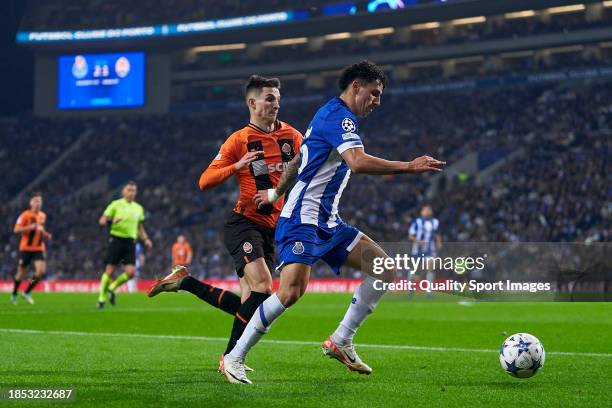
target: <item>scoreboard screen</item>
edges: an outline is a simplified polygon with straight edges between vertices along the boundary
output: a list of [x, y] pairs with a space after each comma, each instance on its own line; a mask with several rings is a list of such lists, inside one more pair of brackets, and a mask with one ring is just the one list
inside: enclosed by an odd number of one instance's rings
[[89, 109], [131, 107], [139, 107], [144, 105], [145, 83], [145, 55], [141, 52], [128, 52], [124, 53], [100, 54], [82, 54], [59, 56], [58, 61], [58, 109]]

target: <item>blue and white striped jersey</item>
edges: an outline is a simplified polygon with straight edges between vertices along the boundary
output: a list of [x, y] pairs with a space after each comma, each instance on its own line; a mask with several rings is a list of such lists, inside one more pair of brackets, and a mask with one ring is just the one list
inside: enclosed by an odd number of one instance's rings
[[417, 241], [424, 241], [423, 245], [416, 242], [413, 244], [412, 251], [412, 256], [418, 256], [422, 255], [427, 256], [436, 256], [436, 251], [434, 238], [436, 233], [438, 233], [439, 225], [438, 219], [434, 218], [427, 219], [420, 217], [413, 220], [409, 228], [409, 234], [415, 237]]
[[301, 159], [297, 180], [287, 199], [280, 216], [284, 218], [290, 218], [293, 223], [316, 225], [324, 229], [334, 228], [342, 222], [338, 214], [338, 203], [352, 173], [340, 154], [349, 149], [363, 147], [359, 132], [358, 119], [339, 97], [335, 97], [318, 110], [308, 128], [300, 151]]

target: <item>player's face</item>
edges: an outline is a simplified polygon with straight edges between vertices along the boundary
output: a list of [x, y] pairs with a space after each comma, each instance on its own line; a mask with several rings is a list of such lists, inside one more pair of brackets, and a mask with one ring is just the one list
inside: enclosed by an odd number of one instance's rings
[[181, 235], [180, 234], [177, 238], [177, 242], [180, 243], [184, 243], [185, 241], [185, 237]]
[[381, 98], [383, 91], [383, 84], [378, 80], [365, 84], [361, 84], [357, 81], [358, 86], [355, 98], [356, 109], [357, 109], [356, 115], [359, 117], [366, 117], [377, 107], [381, 104]]
[[421, 217], [426, 218], [431, 218], [433, 214], [432, 209], [429, 207], [423, 207], [421, 211]]
[[31, 198], [30, 202], [30, 206], [32, 211], [40, 211], [42, 207], [42, 197], [38, 196]]
[[276, 121], [279, 109], [280, 109], [280, 102], [281, 96], [278, 88], [270, 87], [264, 87], [258, 95], [252, 97], [254, 105], [248, 104], [254, 108], [254, 114], [259, 118], [270, 122], [271, 123]]
[[128, 201], [134, 201], [137, 193], [137, 187], [133, 185], [128, 185], [124, 187], [122, 192], [124, 198]]

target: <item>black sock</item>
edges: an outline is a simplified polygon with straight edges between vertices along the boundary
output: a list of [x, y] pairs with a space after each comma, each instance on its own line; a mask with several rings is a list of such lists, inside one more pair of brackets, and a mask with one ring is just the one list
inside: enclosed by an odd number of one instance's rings
[[270, 295], [270, 294], [255, 292], [251, 292], [250, 296], [245, 301], [240, 307], [236, 313], [230, 338], [226, 350], [224, 354], [228, 354], [234, 347], [237, 341], [241, 336], [249, 321], [257, 309]]
[[195, 295], [206, 302], [234, 316], [241, 306], [240, 297], [233, 293], [216, 287], [211, 286], [196, 279], [190, 276], [186, 276], [182, 281], [179, 289], [187, 291]]
[[25, 292], [27, 294], [29, 294], [31, 291], [37, 284], [41, 279], [41, 278], [35, 276], [35, 277], [32, 278]]
[[21, 280], [14, 279], [14, 286], [13, 293], [11, 294], [15, 295], [17, 294], [19, 286], [20, 286]]

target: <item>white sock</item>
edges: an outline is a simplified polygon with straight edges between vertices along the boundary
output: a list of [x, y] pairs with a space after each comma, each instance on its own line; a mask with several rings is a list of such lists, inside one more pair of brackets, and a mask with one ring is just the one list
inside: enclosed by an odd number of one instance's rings
[[269, 327], [286, 309], [275, 293], [274, 293], [259, 306], [248, 323], [243, 333], [229, 354], [232, 357], [238, 359], [244, 358], [249, 351], [261, 338], [267, 332]]
[[360, 326], [372, 312], [386, 291], [374, 289], [374, 283], [376, 279], [368, 275], [355, 291], [350, 305], [341, 322], [336, 330], [332, 335], [332, 340], [338, 344], [348, 344], [352, 343], [353, 337]]

